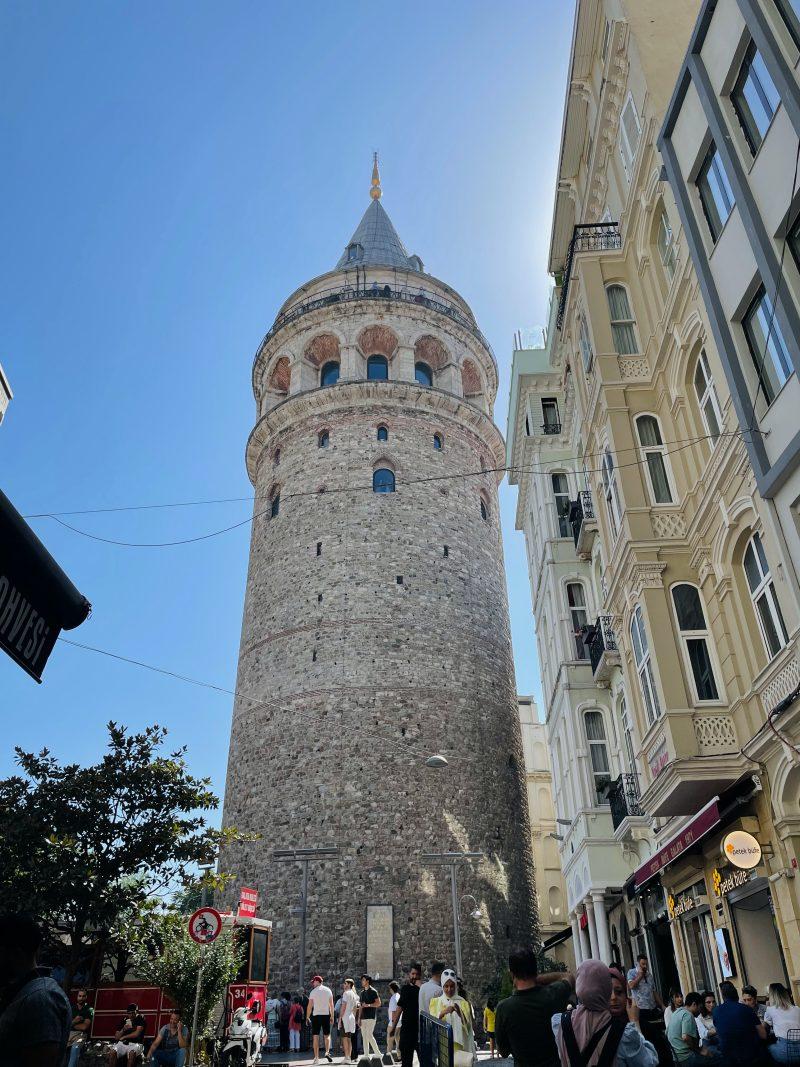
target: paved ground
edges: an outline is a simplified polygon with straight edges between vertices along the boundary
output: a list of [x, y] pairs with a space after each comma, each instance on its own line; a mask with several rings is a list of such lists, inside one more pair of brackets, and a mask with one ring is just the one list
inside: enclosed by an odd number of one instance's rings
[[[274, 1052], [262, 1055], [261, 1064], [266, 1065], [290, 1064], [294, 1067], [310, 1067], [313, 1063], [313, 1053], [309, 1052], [293, 1053], [280, 1053]], [[486, 1067], [512, 1067], [513, 1060], [497, 1058], [490, 1060], [488, 1051], [478, 1050], [478, 1060], [482, 1062], [486, 1061]], [[337, 1067], [347, 1063], [342, 1055], [334, 1054], [333, 1061]], [[323, 1059], [320, 1063], [326, 1067], [327, 1061]]]

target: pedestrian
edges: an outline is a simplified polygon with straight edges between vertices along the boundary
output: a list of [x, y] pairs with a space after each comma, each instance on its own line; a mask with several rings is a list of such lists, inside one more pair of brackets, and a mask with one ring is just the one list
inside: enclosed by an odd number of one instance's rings
[[88, 1005], [88, 991], [81, 987], [76, 994], [76, 1006], [73, 1013], [73, 1017], [68, 1042], [69, 1055], [68, 1062], [68, 1067], [77, 1067], [82, 1048], [87, 1039], [88, 1034], [91, 1028], [94, 1012], [93, 1008]]
[[372, 1054], [380, 1057], [381, 1053], [378, 1044], [374, 1037], [374, 1032], [377, 1016], [377, 1011], [381, 1005], [380, 996], [372, 985], [372, 977], [364, 973], [361, 977], [361, 991], [359, 995], [359, 1002], [357, 1020], [361, 1031], [362, 1049], [362, 1054], [366, 1056]]
[[780, 983], [770, 983], [768, 991], [768, 1005], [765, 1012], [764, 1021], [774, 1036], [776, 1041], [766, 1047], [773, 1060], [779, 1063], [788, 1063], [797, 1062], [796, 1050], [800, 1047], [796, 1041], [788, 1042], [788, 1031], [800, 1029], [800, 1008], [792, 1003], [789, 990]]
[[772, 1062], [766, 1050], [766, 1029], [751, 1008], [740, 1003], [736, 987], [729, 981], [725, 980], [719, 985], [721, 1002], [713, 1011], [713, 1020], [717, 1035], [719, 1051], [726, 1067], [754, 1067], [759, 1064], [768, 1064]]
[[759, 1021], [763, 1023], [766, 1009], [764, 1005], [759, 1002], [756, 988], [750, 984], [742, 987], [741, 1002], [754, 1010], [758, 1016]]
[[576, 972], [576, 993], [579, 1006], [552, 1015], [551, 1024], [562, 1067], [609, 1067], [616, 1063], [617, 1051], [628, 1023], [627, 1016], [612, 1015], [610, 1011], [612, 984], [609, 967], [601, 961], [590, 959], [581, 963]]
[[280, 1039], [279, 1046], [279, 1051], [284, 1053], [289, 1051], [289, 1025], [292, 1008], [290, 994], [288, 991], [282, 991], [280, 995], [278, 1010], [278, 1023]]
[[[619, 967], [612, 965], [609, 969], [611, 980], [611, 993], [609, 1003], [609, 1010], [612, 1018], [622, 1018], [626, 1020], [626, 1026], [616, 1053], [616, 1067], [655, 1067], [660, 1061], [659, 1051], [653, 1043], [645, 1038], [641, 1031], [638, 1007], [629, 994], [626, 978]], [[664, 1049], [670, 1063], [672, 1059], [669, 1049]]]
[[301, 997], [298, 995], [294, 995], [290, 1013], [289, 1028], [289, 1047], [290, 1051], [300, 1052], [300, 1037], [305, 1017]]
[[710, 991], [702, 992], [702, 1005], [700, 1014], [697, 1018], [697, 1024], [702, 1048], [718, 1045], [716, 1030], [713, 1020], [713, 1010], [716, 1006], [716, 996]]
[[494, 1036], [495, 1026], [496, 998], [490, 996], [487, 1000], [483, 1015], [483, 1027], [487, 1040], [489, 1048], [490, 1058], [495, 1058], [495, 1043]]
[[135, 1003], [130, 1003], [115, 1035], [115, 1042], [107, 1051], [107, 1060], [110, 1067], [116, 1067], [119, 1057], [124, 1058], [128, 1067], [134, 1067], [138, 1059], [142, 1056], [144, 1048], [143, 1043], [145, 1037], [146, 1021]]
[[668, 1025], [674, 1011], [683, 1006], [684, 1002], [683, 994], [680, 990], [670, 989], [669, 996], [669, 1002], [664, 1012], [664, 1025]]
[[148, 1060], [162, 1067], [183, 1067], [189, 1044], [189, 1028], [182, 1023], [180, 1013], [177, 1009], [170, 1012], [168, 1023], [161, 1027], [148, 1052]]
[[687, 994], [684, 999], [684, 1005], [674, 1011], [667, 1027], [667, 1037], [676, 1062], [683, 1067], [704, 1067], [705, 1062], [700, 1050], [700, 1039], [696, 1020], [702, 1008], [702, 996], [694, 991]]
[[419, 1015], [422, 989], [419, 984], [422, 972], [420, 964], [415, 962], [410, 964], [407, 982], [401, 987], [397, 1006], [394, 1011], [392, 1019], [392, 1032], [396, 1035], [400, 1031], [399, 1044], [402, 1067], [413, 1067], [414, 1055], [419, 1049]]
[[26, 1063], [35, 1064], [39, 1067], [58, 1067], [62, 1064], [74, 1015], [71, 1004], [60, 985], [37, 967], [37, 957], [42, 938], [40, 925], [30, 915], [9, 913], [0, 916], [0, 975], [5, 984], [0, 995], [0, 1055], [3, 1063], [16, 1065]]
[[513, 1055], [515, 1067], [558, 1067], [559, 1059], [551, 1024], [553, 1013], [565, 1011], [570, 998], [574, 995], [574, 977], [570, 972], [538, 974], [537, 956], [534, 948], [520, 948], [511, 953], [508, 961], [515, 992], [497, 1005], [495, 1020], [495, 1040], [501, 1057]]
[[643, 953], [637, 957], [637, 966], [632, 968], [628, 971], [627, 978], [632, 997], [636, 1002], [640, 1012], [640, 1019], [646, 1023], [658, 1023], [665, 1010], [665, 1006], [661, 997], [655, 986], [652, 974], [650, 973], [648, 959]]
[[321, 1032], [324, 1036], [325, 1058], [330, 1064], [333, 1060], [330, 1048], [334, 1006], [332, 990], [323, 983], [323, 977], [318, 974], [311, 977], [312, 988], [308, 998], [307, 1016], [310, 1020], [312, 1026], [313, 1064], [319, 1064], [319, 1036]]
[[355, 990], [355, 984], [353, 978], [344, 978], [343, 991], [340, 1000], [339, 1024], [342, 1034], [342, 1043], [345, 1060], [350, 1060], [354, 1058], [353, 1040], [356, 1028], [356, 1012], [358, 1005], [358, 996]]
[[454, 1055], [461, 1053], [474, 1056], [474, 1044], [472, 1010], [469, 1001], [458, 993], [457, 977], [455, 971], [446, 968], [442, 973], [442, 994], [430, 1001], [430, 1014], [452, 1027]]
[[433, 998], [440, 996], [442, 992], [441, 977], [445, 964], [439, 961], [435, 961], [431, 963], [429, 970], [430, 976], [428, 980], [421, 985], [419, 999], [419, 1012], [429, 1012], [430, 1003]]
[[388, 987], [390, 992], [390, 996], [387, 1010], [388, 1014], [387, 1039], [386, 1038], [387, 1049], [386, 1047], [387, 1054], [391, 1054], [392, 1050], [399, 1047], [399, 1033], [392, 1029], [392, 1021], [399, 999], [400, 985], [395, 981], [391, 981]]

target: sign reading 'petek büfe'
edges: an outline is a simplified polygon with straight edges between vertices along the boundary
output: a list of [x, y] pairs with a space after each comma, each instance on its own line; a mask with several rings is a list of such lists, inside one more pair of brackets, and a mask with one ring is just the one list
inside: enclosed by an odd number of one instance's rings
[[761, 859], [762, 853], [760, 844], [754, 836], [744, 830], [736, 830], [729, 832], [722, 840], [722, 852], [726, 859], [734, 866], [741, 869], [749, 870], [757, 866]]

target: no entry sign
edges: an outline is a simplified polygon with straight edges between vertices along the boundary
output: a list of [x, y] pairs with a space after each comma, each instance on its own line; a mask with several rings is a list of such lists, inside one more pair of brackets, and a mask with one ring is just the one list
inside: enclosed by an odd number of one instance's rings
[[208, 944], [219, 936], [222, 926], [222, 919], [220, 913], [212, 907], [201, 907], [190, 916], [188, 927], [190, 937], [199, 944]]

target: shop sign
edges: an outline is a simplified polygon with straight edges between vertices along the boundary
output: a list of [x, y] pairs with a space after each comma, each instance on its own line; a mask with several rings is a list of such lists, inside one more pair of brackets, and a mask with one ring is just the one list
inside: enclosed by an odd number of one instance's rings
[[634, 882], [637, 889], [669, 865], [687, 849], [691, 847], [720, 821], [718, 805], [718, 797], [714, 797], [684, 829], [659, 850], [644, 864], [635, 871]]
[[739, 869], [721, 872], [719, 869], [715, 868], [712, 875], [712, 884], [715, 895], [720, 898], [750, 881], [752, 877], [752, 871]]
[[742, 830], [734, 830], [724, 836], [722, 843], [722, 852], [725, 857], [733, 866], [746, 870], [750, 870], [756, 867], [761, 860], [762, 852], [760, 844], [752, 834]]
[[660, 744], [648, 754], [648, 761], [651, 778], [654, 779], [662, 772], [669, 762], [666, 740], [662, 738]]
[[695, 898], [689, 894], [684, 894], [676, 900], [672, 895], [668, 895], [667, 900], [668, 910], [670, 921], [692, 910], [697, 906]]

